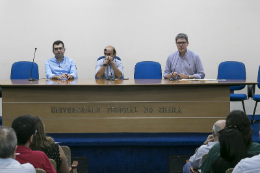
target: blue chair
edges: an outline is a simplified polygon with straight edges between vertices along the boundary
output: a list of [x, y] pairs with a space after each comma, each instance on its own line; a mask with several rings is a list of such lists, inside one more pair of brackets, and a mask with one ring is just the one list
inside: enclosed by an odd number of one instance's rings
[[[246, 72], [245, 65], [241, 62], [231, 61], [221, 62], [218, 68], [218, 79], [233, 79], [242, 80], [246, 80]], [[244, 86], [246, 85], [241, 85], [237, 86], [230, 86], [230, 101], [240, 101], [242, 102], [244, 113], [245, 111], [244, 100], [247, 100], [247, 95], [245, 94], [235, 94], [234, 91], [236, 90], [240, 90], [246, 87]]]
[[[102, 56], [98, 58], [97, 61], [101, 59], [105, 58], [105, 56]], [[122, 60], [118, 57], [116, 56], [113, 58], [120, 60], [120, 61]]]
[[143, 62], [138, 62], [135, 66], [134, 79], [162, 79], [162, 71], [160, 63], [152, 61], [141, 61]]
[[[251, 124], [253, 124], [255, 113], [257, 105], [260, 100], [260, 94], [258, 94], [254, 95], [255, 91], [254, 87], [252, 88], [253, 90], [253, 94], [251, 94], [253, 97], [254, 102], [255, 100], [255, 105], [252, 117]], [[258, 78], [257, 79], [258, 85], [257, 85], [260, 90], [260, 65], [259, 67], [258, 74]]]
[[[105, 57], [106, 56], [102, 56], [98, 58], [97, 61], [101, 59], [104, 59]], [[119, 57], [115, 56], [114, 58], [121, 61], [121, 59]], [[119, 79], [124, 79], [124, 75], [121, 75], [123, 76]], [[95, 74], [95, 79], [98, 79], [96, 76]]]
[[[28, 61], [21, 61], [13, 63], [11, 71], [11, 74], [10, 79], [29, 79], [31, 76], [31, 74], [32, 62]], [[34, 79], [39, 79], [38, 65], [35, 63], [33, 63], [32, 76]]]

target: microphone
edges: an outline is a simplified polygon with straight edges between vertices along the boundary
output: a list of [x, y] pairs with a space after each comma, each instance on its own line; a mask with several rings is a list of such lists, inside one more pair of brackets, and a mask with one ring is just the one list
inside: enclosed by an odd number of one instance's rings
[[35, 57], [35, 55], [37, 48], [35, 48], [34, 56], [32, 64], [31, 73], [31, 77], [27, 80], [30, 81], [35, 81], [37, 79], [32, 78], [32, 73], [33, 65]]
[[[177, 65], [179, 58], [179, 56], [175, 65], [173, 73], [174, 71], [175, 73], [175, 69]], [[169, 80], [171, 81], [175, 80], [172, 76]]]

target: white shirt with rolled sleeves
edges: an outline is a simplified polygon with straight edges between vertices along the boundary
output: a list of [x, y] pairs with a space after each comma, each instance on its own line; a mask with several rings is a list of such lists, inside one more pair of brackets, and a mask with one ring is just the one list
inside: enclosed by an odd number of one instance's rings
[[[116, 79], [117, 77], [115, 75], [113, 68], [111, 64], [107, 64], [105, 71], [102, 77], [100, 78], [102, 79], [106, 79], [112, 77]], [[103, 58], [99, 60], [96, 62], [95, 77], [96, 75], [99, 70], [103, 65], [105, 61], [105, 58]], [[123, 66], [121, 60], [119, 60], [115, 58], [114, 58], [113, 62], [114, 62], [117, 68], [121, 71], [123, 77], [124, 74], [123, 73]]]
[[[165, 76], [173, 72], [177, 72], [177, 74], [181, 74], [182, 73], [186, 75], [194, 75], [196, 79], [202, 79], [206, 76], [205, 75], [202, 63], [198, 54], [187, 49], [187, 51], [183, 58], [179, 55], [179, 51], [177, 51], [169, 55], [167, 59], [165, 68], [163, 76], [165, 79]], [[178, 78], [178, 77], [179, 76], [175, 77]]]
[[242, 159], [235, 167], [232, 173], [260, 173], [260, 154], [255, 156], [254, 157]]
[[206, 145], [201, 145], [197, 151], [194, 155], [190, 157], [189, 162], [190, 160], [191, 165], [194, 169], [198, 169], [202, 164], [202, 157], [203, 155], [208, 153], [211, 148], [216, 144], [219, 142], [208, 142], [208, 144]]

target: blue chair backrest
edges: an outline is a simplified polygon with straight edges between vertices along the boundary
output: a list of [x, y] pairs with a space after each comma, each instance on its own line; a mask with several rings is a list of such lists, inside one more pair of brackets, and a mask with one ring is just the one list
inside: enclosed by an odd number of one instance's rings
[[134, 79], [162, 79], [162, 72], [160, 63], [151, 61], [144, 61], [142, 62], [138, 62], [135, 66]]
[[[105, 56], [102, 56], [98, 58], [97, 61], [101, 59], [105, 58]], [[120, 60], [120, 61], [122, 60], [118, 57], [116, 56], [113, 58]]]
[[259, 90], [260, 88], [260, 67], [259, 65], [258, 76], [258, 80], [257, 78], [258, 85]]
[[[20, 62], [15, 62], [12, 66], [11, 73], [11, 77], [9, 78], [14, 79], [29, 79], [31, 76], [31, 74], [32, 62], [26, 61], [18, 61]], [[38, 65], [35, 63], [33, 63], [32, 76], [34, 79], [39, 79]]]
[[[106, 56], [102, 56], [98, 58], [97, 61], [101, 59], [104, 59], [105, 57]], [[115, 56], [114, 58], [121, 61], [121, 59], [119, 57]], [[119, 79], [124, 79], [124, 74], [123, 76]], [[96, 76], [95, 74], [95, 79], [98, 79]]]
[[[218, 79], [231, 79], [246, 80], [246, 71], [245, 66], [242, 62], [232, 61], [221, 62], [218, 68]], [[236, 90], [240, 90], [244, 88], [245, 86], [246, 85], [241, 85], [239, 86], [231, 86], [230, 89], [231, 91]]]

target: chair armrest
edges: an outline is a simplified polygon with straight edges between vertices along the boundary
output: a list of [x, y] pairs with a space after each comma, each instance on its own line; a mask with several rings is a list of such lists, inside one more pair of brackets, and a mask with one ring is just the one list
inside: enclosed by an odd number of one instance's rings
[[73, 161], [73, 163], [71, 165], [72, 169], [77, 168], [78, 164], [78, 161]]
[[252, 99], [255, 94], [255, 85], [247, 85], [248, 97], [249, 99], [251, 97]]
[[69, 167], [69, 172], [72, 173], [77, 173], [77, 171], [78, 161], [73, 161], [73, 164], [72, 162], [70, 169]]

